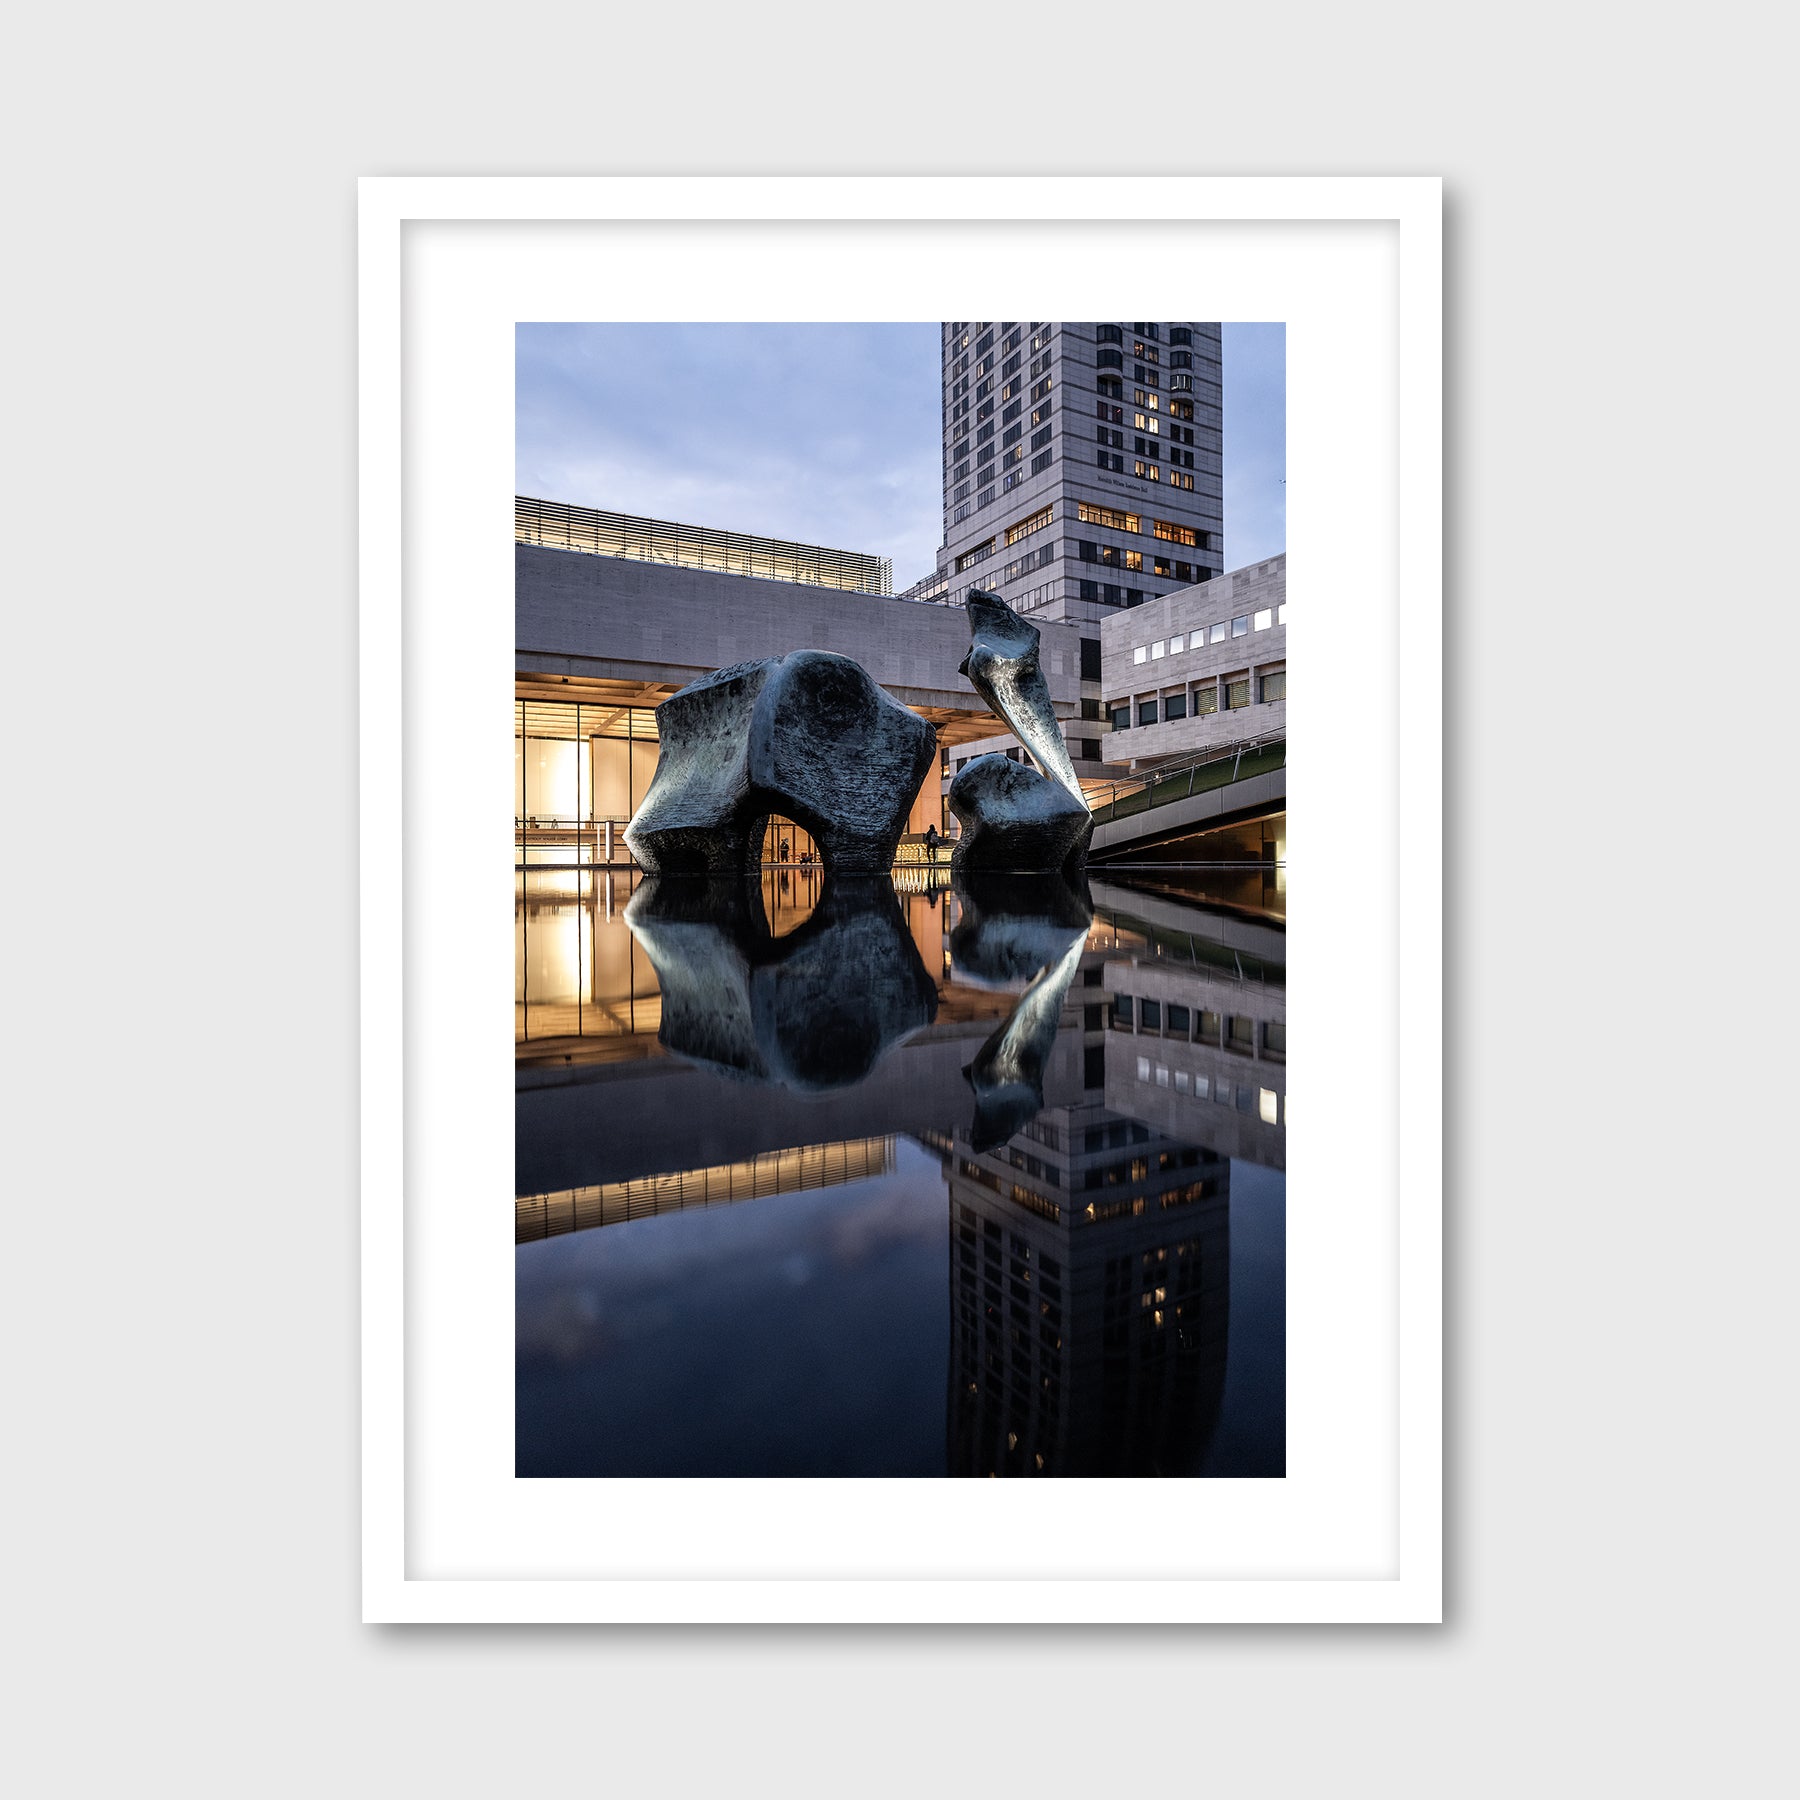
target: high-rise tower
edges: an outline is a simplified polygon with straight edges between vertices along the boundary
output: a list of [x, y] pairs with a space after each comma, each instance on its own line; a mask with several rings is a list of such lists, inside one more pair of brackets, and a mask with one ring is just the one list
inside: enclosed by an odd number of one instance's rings
[[[935, 570], [902, 597], [960, 605], [972, 586], [997, 593], [1026, 618], [1083, 626], [1081, 718], [1064, 723], [1071, 756], [1083, 780], [1105, 779], [1098, 623], [1121, 610], [1213, 578], [1227, 568], [1223, 541], [1221, 331], [1218, 322], [955, 322], [942, 324], [943, 538]], [[970, 748], [1007, 748], [1010, 737]]]
[[947, 322], [942, 326], [943, 538], [936, 573], [908, 591], [913, 597], [959, 603], [972, 585], [995, 592], [1027, 617], [1095, 624], [1114, 611], [1205, 580], [1224, 570], [1219, 323], [1163, 322]]

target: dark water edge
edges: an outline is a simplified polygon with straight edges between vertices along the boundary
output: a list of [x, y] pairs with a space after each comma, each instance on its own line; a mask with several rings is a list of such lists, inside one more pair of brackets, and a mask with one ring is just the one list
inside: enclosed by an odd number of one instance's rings
[[[561, 928], [582, 933], [583, 1022], [617, 1017], [632, 1028], [563, 1040], [521, 1036], [516, 1271], [516, 1473], [522, 1477], [1086, 1475], [1279, 1478], [1285, 1468], [1285, 895], [1271, 908], [1243, 872], [1157, 869], [1133, 886], [1106, 870], [1080, 908], [1023, 909], [1009, 894], [912, 894], [752, 917], [682, 898], [603, 909], [576, 895]], [[624, 969], [630, 993], [603, 992], [603, 972]], [[531, 928], [557, 929], [551, 900]]]

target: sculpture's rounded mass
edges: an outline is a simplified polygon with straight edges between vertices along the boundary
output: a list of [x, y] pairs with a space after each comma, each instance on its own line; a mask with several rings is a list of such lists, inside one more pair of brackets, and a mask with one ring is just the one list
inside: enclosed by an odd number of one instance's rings
[[913, 801], [937, 751], [931, 725], [884, 693], [854, 660], [828, 652], [801, 649], [784, 656], [734, 665], [691, 683], [656, 709], [661, 746], [656, 777], [624, 836], [637, 861], [652, 874], [736, 874], [757, 867], [767, 816], [778, 813], [812, 834], [827, 868], [845, 874], [887, 871]]

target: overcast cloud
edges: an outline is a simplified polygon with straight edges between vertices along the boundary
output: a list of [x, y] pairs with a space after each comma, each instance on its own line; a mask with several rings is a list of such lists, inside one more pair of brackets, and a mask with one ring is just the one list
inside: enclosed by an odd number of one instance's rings
[[[521, 324], [517, 330], [517, 492], [614, 511], [889, 556], [898, 590], [932, 569], [941, 534], [939, 324]], [[1282, 325], [1225, 325], [1225, 520], [1228, 562], [1235, 568], [1285, 548], [1285, 345]]]

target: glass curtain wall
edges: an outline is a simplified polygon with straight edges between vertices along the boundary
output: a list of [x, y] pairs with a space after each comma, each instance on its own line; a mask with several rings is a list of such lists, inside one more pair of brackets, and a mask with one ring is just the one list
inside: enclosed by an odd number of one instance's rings
[[515, 701], [515, 1043], [655, 1033], [660, 1023], [660, 998], [653, 970], [618, 916], [637, 878], [621, 833], [651, 785], [659, 748], [653, 709], [579, 703]]

